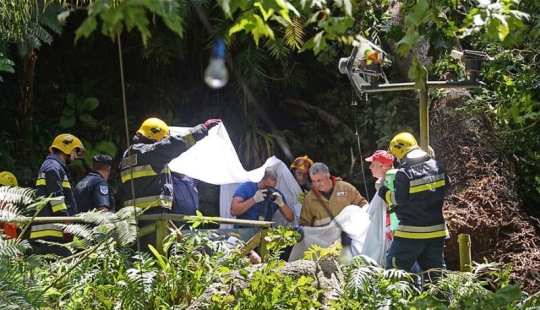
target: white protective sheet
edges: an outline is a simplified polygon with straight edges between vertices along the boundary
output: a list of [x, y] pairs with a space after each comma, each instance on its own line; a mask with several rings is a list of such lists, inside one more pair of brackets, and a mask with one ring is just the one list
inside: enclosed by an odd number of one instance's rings
[[369, 216], [366, 212], [368, 208], [361, 208], [355, 205], [349, 205], [342, 210], [332, 221], [329, 225], [322, 227], [303, 227], [304, 233], [304, 239], [293, 247], [289, 260], [291, 262], [302, 258], [305, 251], [309, 250], [312, 244], [316, 244], [322, 247], [327, 247], [340, 238], [342, 229], [352, 238], [352, 248], [353, 256], [357, 256], [361, 253], [371, 222]]
[[[294, 210], [295, 216], [294, 224], [287, 222], [279, 211], [275, 213], [273, 221], [280, 225], [297, 225], [301, 210], [301, 205], [298, 201], [301, 189], [288, 168], [283, 162], [274, 156], [268, 158], [264, 165], [248, 172], [244, 169], [232, 144], [224, 125], [220, 124], [210, 130], [208, 136], [197, 143], [169, 164], [171, 171], [181, 173], [210, 184], [221, 185], [220, 198], [220, 217], [233, 218], [230, 214], [230, 207], [234, 192], [240, 183], [249, 181], [256, 182], [260, 181], [264, 175], [264, 171], [268, 166], [275, 167], [278, 174], [278, 182], [276, 187], [284, 194], [288, 205]], [[386, 238], [384, 233], [386, 212], [380, 197], [375, 196], [369, 206], [362, 209], [356, 206], [345, 208], [334, 220], [338, 222], [353, 239], [352, 248], [353, 255], [366, 254], [383, 265], [387, 247], [385, 243]], [[335, 222], [327, 226], [318, 228], [310, 227], [304, 227], [305, 236], [304, 240], [295, 246], [291, 255], [290, 261], [302, 258], [304, 251], [309, 249], [313, 242], [323, 247], [328, 246], [340, 237], [341, 230]], [[190, 128], [170, 127], [172, 134], [184, 133]], [[221, 229], [232, 228], [232, 225], [220, 224]]]
[[[376, 261], [380, 266], [384, 267], [386, 259], [386, 252], [388, 249], [391, 241], [386, 237], [386, 203], [377, 195], [375, 195], [366, 211], [370, 218], [371, 224], [368, 231], [362, 248], [358, 253], [368, 256]], [[353, 250], [353, 256], [357, 255]]]
[[[251, 181], [256, 182], [261, 180], [267, 166], [275, 167], [278, 174], [278, 182], [276, 187], [283, 193], [288, 205], [295, 211], [295, 224], [299, 219], [301, 205], [298, 200], [301, 190], [289, 169], [283, 162], [274, 156], [270, 157], [263, 166], [248, 172], [244, 169], [233, 146], [223, 123], [209, 130], [208, 136], [201, 140], [169, 164], [171, 171], [181, 173], [210, 184], [221, 185], [220, 196], [220, 217], [233, 218], [230, 214], [230, 207], [234, 192], [240, 183]], [[282, 214], [278, 211], [274, 216], [273, 221], [280, 225], [293, 225], [283, 218]], [[172, 134], [182, 134], [190, 128], [169, 127]], [[219, 228], [233, 228], [228, 224], [221, 224]]]

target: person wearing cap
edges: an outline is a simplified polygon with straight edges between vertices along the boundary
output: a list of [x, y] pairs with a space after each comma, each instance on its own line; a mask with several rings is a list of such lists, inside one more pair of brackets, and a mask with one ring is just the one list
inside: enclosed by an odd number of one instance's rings
[[115, 212], [115, 202], [113, 193], [108, 183], [109, 178], [113, 161], [111, 156], [104, 154], [98, 154], [93, 157], [92, 170], [82, 180], [77, 183], [74, 193], [76, 202], [77, 203], [78, 213], [88, 212], [94, 210]]
[[[388, 212], [388, 204], [377, 196], [375, 196], [371, 201], [367, 213], [369, 214], [372, 221], [372, 225], [378, 223], [381, 225], [373, 225], [368, 233], [373, 232], [375, 236], [384, 236], [384, 240], [381, 240], [380, 247], [364, 247], [361, 253], [375, 259], [383, 267], [385, 263], [385, 254], [389, 247], [392, 240], [392, 236], [390, 216]], [[373, 153], [373, 155], [365, 159], [370, 164], [369, 168], [372, 174], [377, 180], [375, 184], [376, 191], [385, 184], [386, 172], [393, 169], [394, 159], [393, 155], [384, 150], [378, 150]], [[381, 214], [380, 218], [375, 214]], [[377, 212], [383, 209], [382, 213]]]
[[[84, 153], [85, 149], [80, 139], [70, 134], [65, 133], [57, 136], [49, 148], [49, 152], [38, 173], [36, 184], [36, 197], [52, 198], [40, 211], [36, 217], [49, 217], [56, 216], [65, 217], [77, 214], [77, 207], [71, 183], [72, 179], [66, 166]], [[67, 248], [55, 244], [36, 242], [40, 240], [50, 241], [58, 243], [66, 243], [72, 241], [69, 234], [64, 235], [62, 228], [58, 224], [49, 223], [47, 224], [32, 224], [30, 231], [30, 242], [32, 246], [34, 254], [55, 254], [61, 256], [68, 256], [72, 254]]]
[[[125, 151], [120, 165], [123, 195], [123, 202], [122, 207], [138, 207], [144, 210], [145, 214], [156, 214], [171, 213], [173, 204], [173, 185], [169, 162], [181, 154], [207, 135], [209, 129], [220, 124], [222, 120], [216, 119], [211, 119], [188, 130], [184, 135], [171, 135], [167, 123], [157, 118], [149, 118], [142, 123], [133, 139], [133, 144]], [[148, 244], [156, 245], [156, 233], [154, 232], [138, 238], [142, 251], [149, 251]], [[139, 227], [155, 224], [155, 221], [139, 221]]]
[[[15, 176], [15, 175], [8, 171], [4, 171], [0, 172], [0, 187], [3, 186], [17, 187], [18, 186], [18, 182]], [[15, 223], [0, 223], [0, 230], [3, 230], [5, 234], [8, 238], [17, 238], [18, 234], [17, 228], [17, 224]]]
[[370, 163], [369, 169], [371, 170], [373, 177], [377, 178], [375, 185], [376, 190], [377, 190], [384, 185], [384, 181], [386, 176], [386, 172], [393, 169], [394, 159], [393, 155], [384, 150], [376, 150], [373, 155], [364, 160]]

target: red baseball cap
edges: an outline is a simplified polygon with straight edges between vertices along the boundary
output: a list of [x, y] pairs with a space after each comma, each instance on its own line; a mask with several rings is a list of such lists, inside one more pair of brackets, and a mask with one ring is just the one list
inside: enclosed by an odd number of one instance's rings
[[384, 150], [377, 150], [372, 156], [365, 159], [368, 162], [373, 162], [373, 161], [382, 163], [388, 165], [393, 165], [394, 160], [394, 156], [386, 151]]

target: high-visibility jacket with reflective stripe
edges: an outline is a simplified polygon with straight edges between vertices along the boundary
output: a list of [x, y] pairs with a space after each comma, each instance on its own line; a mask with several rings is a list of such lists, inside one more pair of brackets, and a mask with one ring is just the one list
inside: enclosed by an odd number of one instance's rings
[[[71, 177], [67, 169], [65, 162], [56, 154], [49, 154], [40, 168], [36, 182], [36, 197], [54, 197], [54, 199], [44, 207], [37, 216], [39, 217], [62, 216], [70, 216], [77, 213], [77, 209], [71, 184]], [[30, 239], [34, 239], [39, 238], [54, 241], [61, 241], [63, 233], [61, 226], [54, 224], [35, 224], [31, 226]]]
[[405, 158], [404, 162], [399, 168], [394, 181], [394, 190], [386, 192], [386, 202], [397, 205], [396, 214], [399, 220], [399, 225], [395, 232], [395, 236], [404, 238], [415, 239], [426, 239], [442, 237], [446, 237], [448, 234], [442, 210], [445, 193], [446, 189], [450, 187], [450, 181], [443, 167], [435, 160], [426, 155], [416, 158]]
[[[206, 128], [203, 124], [190, 129], [188, 134], [184, 136], [169, 136], [164, 138], [158, 142], [148, 144], [144, 143], [135, 143], [124, 153], [122, 161], [120, 165], [124, 194], [123, 207], [134, 206], [143, 208], [152, 207], [161, 207], [166, 209], [157, 211], [157, 213], [170, 212], [173, 200], [173, 190], [172, 177], [168, 165], [171, 160], [177, 157], [201, 139], [207, 134]], [[132, 179], [135, 192], [135, 199], [133, 199], [131, 185]], [[128, 153], [129, 149], [131, 153], [130, 159]], [[137, 136], [133, 140], [137, 142]], [[149, 213], [155, 213], [149, 210]]]

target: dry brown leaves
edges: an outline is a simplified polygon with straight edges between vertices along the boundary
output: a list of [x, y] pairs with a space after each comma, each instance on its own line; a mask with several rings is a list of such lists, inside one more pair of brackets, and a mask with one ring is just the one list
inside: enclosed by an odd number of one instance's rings
[[[431, 119], [432, 135], [431, 145], [435, 147], [437, 158], [446, 168], [453, 184], [445, 202], [444, 210], [451, 236], [446, 245], [445, 254], [449, 269], [459, 270], [459, 257], [458, 234], [468, 234], [471, 238], [472, 261], [481, 263], [490, 262], [511, 263], [511, 277], [514, 282], [521, 284], [522, 290], [532, 293], [540, 290], [540, 238], [534, 228], [535, 220], [526, 215], [521, 209], [521, 201], [518, 195], [515, 182], [510, 172], [511, 164], [502, 153], [495, 151], [496, 138], [486, 131], [479, 135], [476, 130], [482, 127], [481, 121], [474, 124], [474, 120], [457, 119], [455, 115], [442, 117], [439, 111], [435, 110]], [[470, 128], [476, 128], [473, 132]]]

